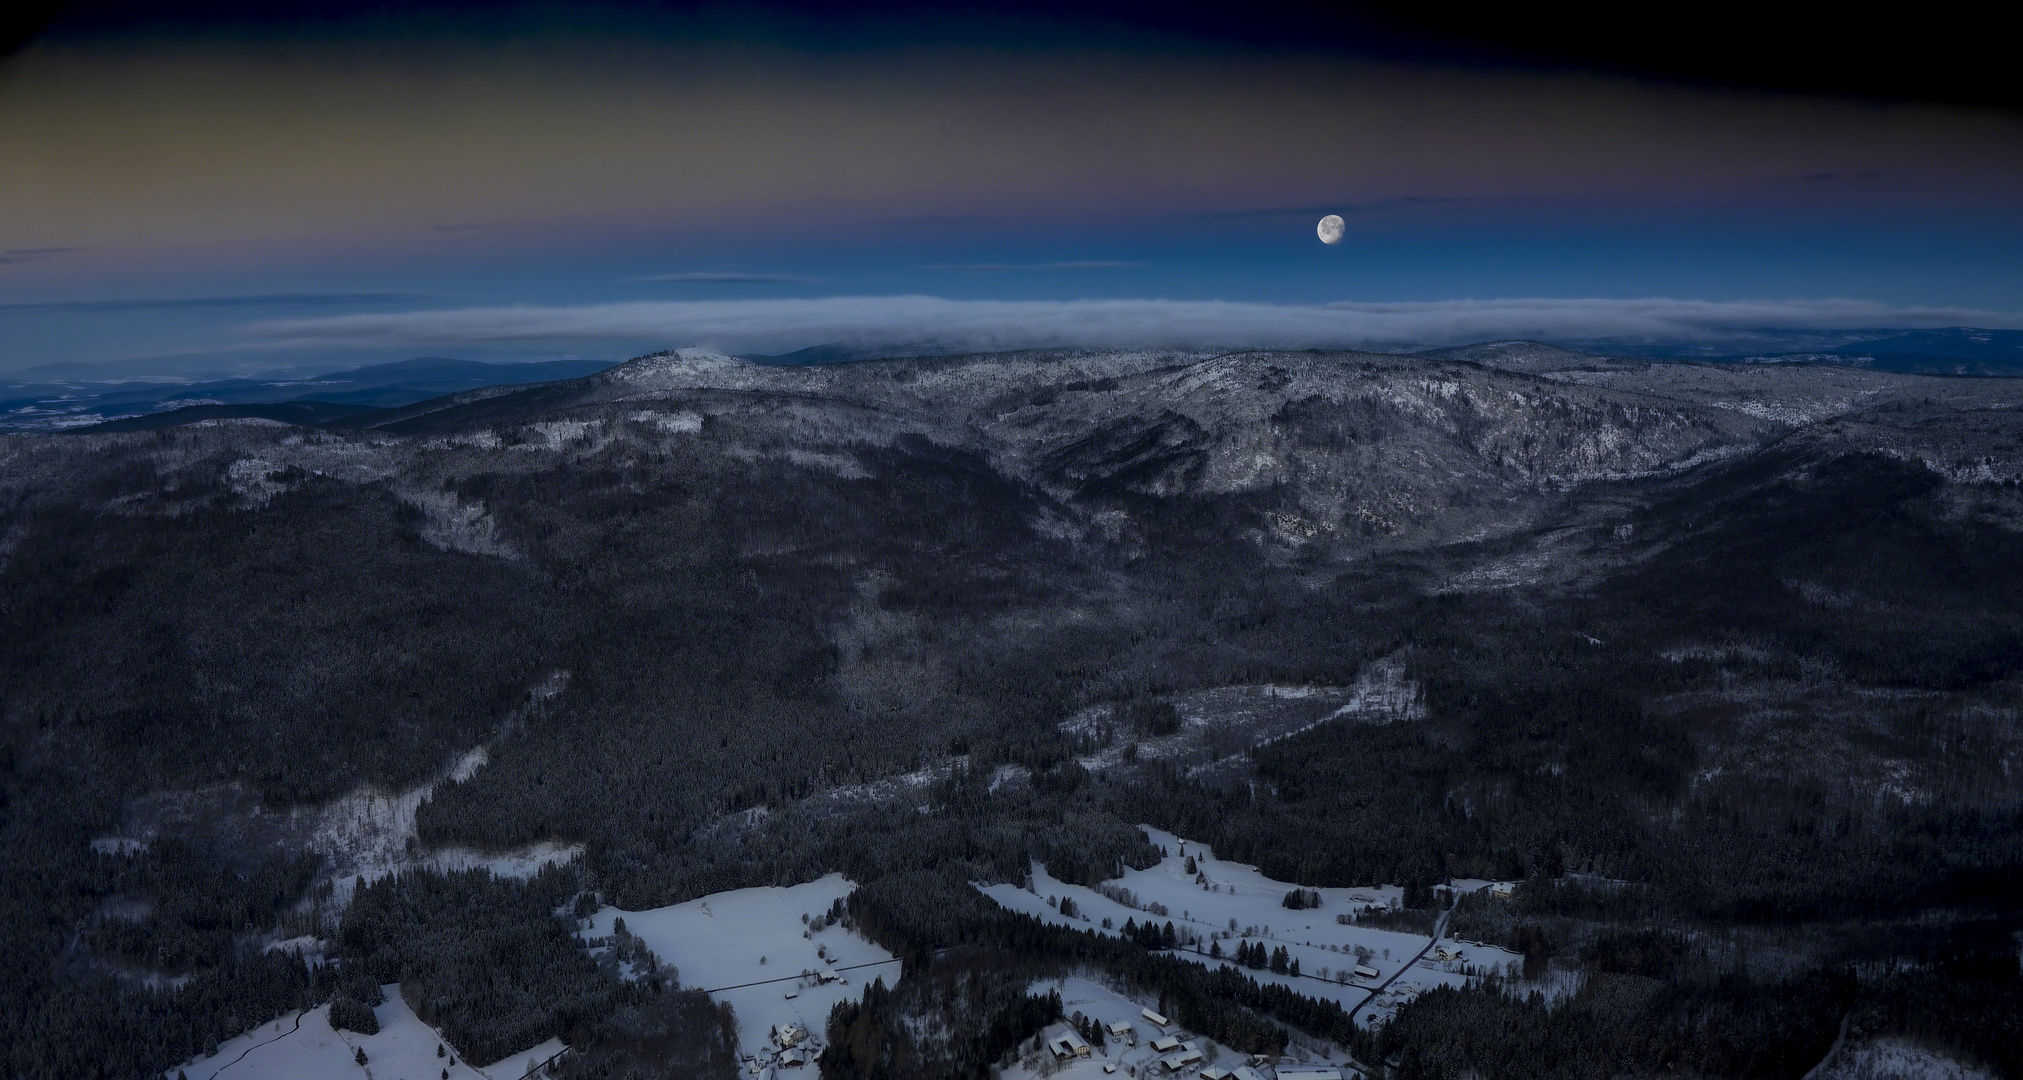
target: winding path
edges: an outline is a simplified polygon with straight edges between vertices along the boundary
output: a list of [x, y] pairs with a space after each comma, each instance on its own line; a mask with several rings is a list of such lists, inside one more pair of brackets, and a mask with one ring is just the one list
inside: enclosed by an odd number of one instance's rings
[[212, 1073], [213, 1080], [227, 1069], [241, 1061], [253, 1050], [286, 1038], [298, 1032], [302, 1020], [310, 1010], [304, 1009], [299, 1011], [290, 1030], [263, 1042], [250, 1045], [231, 1061], [224, 1064]]

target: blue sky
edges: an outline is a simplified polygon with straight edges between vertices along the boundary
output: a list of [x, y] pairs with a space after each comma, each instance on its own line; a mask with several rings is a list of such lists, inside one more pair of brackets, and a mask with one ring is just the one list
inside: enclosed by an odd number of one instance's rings
[[[862, 8], [663, 5], [651, 11], [445, 4], [387, 9], [334, 4], [307, 21], [218, 4], [152, 22], [116, 5], [58, 22], [0, 61], [0, 325], [0, 372], [65, 361], [172, 372], [342, 366], [430, 353], [485, 359], [605, 356], [698, 342], [754, 352], [820, 344], [836, 297], [865, 298], [863, 340], [952, 339], [971, 315], [891, 298], [1063, 303], [1003, 310], [1033, 322], [1031, 340], [1073, 343], [1090, 323], [1082, 301], [1224, 302], [1245, 308], [1153, 309], [1200, 329], [1220, 310], [1233, 336], [1285, 315], [1287, 341], [1443, 340], [1495, 330], [1494, 312], [1513, 313], [1504, 335], [1597, 336], [1621, 322], [1602, 301], [1738, 304], [1721, 315], [1693, 307], [1665, 326], [1685, 335], [1774, 311], [1798, 321], [1881, 320], [1891, 325], [2023, 325], [2023, 116], [2010, 107], [1917, 94], [1915, 84], [1760, 86], [1562, 58], [1546, 63], [1423, 27], [1401, 34], [1363, 15], [1328, 49], [1119, 2], [1091, 21], [1063, 7], [1000, 5], [943, 19], [879, 20]], [[772, 300], [763, 332], [711, 305]], [[1346, 242], [1323, 247], [1312, 227], [1329, 210], [1348, 219]], [[1395, 301], [1444, 305], [1452, 320], [1372, 312]], [[481, 315], [533, 306], [544, 319]]]

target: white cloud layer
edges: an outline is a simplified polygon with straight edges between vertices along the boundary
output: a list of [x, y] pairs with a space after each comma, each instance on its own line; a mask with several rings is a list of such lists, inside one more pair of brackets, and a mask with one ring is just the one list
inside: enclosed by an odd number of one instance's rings
[[2023, 314], [1940, 307], [1904, 307], [1857, 300], [1707, 301], [1660, 299], [1526, 299], [1308, 305], [1129, 299], [1056, 301], [948, 299], [911, 295], [780, 299], [633, 302], [569, 306], [492, 307], [263, 321], [243, 328], [267, 348], [506, 342], [660, 341], [672, 345], [702, 344], [738, 351], [789, 349], [830, 342], [866, 346], [923, 341], [983, 348], [1078, 346], [1322, 347], [1364, 344], [1449, 344], [1511, 337], [1561, 339], [1631, 336], [1705, 338], [1763, 328], [1820, 329], [2023, 326]]

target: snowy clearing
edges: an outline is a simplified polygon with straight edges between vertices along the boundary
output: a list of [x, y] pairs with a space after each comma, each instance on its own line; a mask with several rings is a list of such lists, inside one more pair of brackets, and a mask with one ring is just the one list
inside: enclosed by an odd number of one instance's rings
[[[529, 1060], [544, 1062], [563, 1048], [555, 1039], [488, 1065], [476, 1066], [457, 1057], [452, 1049], [439, 1059], [436, 1047], [448, 1045], [439, 1033], [419, 1019], [401, 998], [398, 983], [384, 986], [385, 1002], [373, 1009], [381, 1030], [369, 1036], [330, 1028], [327, 1005], [272, 1021], [220, 1045], [215, 1053], [163, 1073], [166, 1080], [174, 1080], [180, 1070], [191, 1080], [367, 1080], [377, 1077], [439, 1078], [445, 1070], [453, 1080], [518, 1080], [526, 1073]], [[360, 1066], [356, 1054], [363, 1048], [366, 1062]]]
[[578, 935], [591, 940], [611, 937], [618, 919], [665, 964], [675, 966], [681, 985], [708, 991], [714, 999], [731, 1004], [738, 1016], [741, 1054], [766, 1056], [775, 1031], [793, 1024], [819, 1041], [834, 1004], [860, 997], [864, 987], [882, 976], [889, 985], [897, 981], [900, 967], [891, 953], [839, 926], [810, 929], [816, 921], [825, 923], [833, 905], [854, 890], [855, 884], [838, 873], [788, 888], [764, 887], [717, 893], [681, 904], [636, 913], [605, 906]]
[[[1131, 871], [1094, 889], [1059, 882], [1035, 863], [1031, 891], [1007, 883], [978, 887], [1000, 905], [1053, 923], [1122, 937], [1126, 922], [1173, 923], [1181, 943], [1177, 954], [1206, 961], [1212, 948], [1229, 958], [1241, 944], [1285, 949], [1299, 969], [1299, 976], [1240, 968], [1257, 981], [1283, 984], [1305, 995], [1337, 1002], [1363, 1024], [1373, 1012], [1383, 1022], [1399, 1004], [1436, 985], [1464, 985], [1475, 971], [1507, 970], [1518, 955], [1492, 946], [1439, 942], [1449, 959], [1432, 950], [1413, 962], [1430, 943], [1427, 937], [1337, 922], [1337, 916], [1387, 907], [1403, 893], [1398, 886], [1318, 889], [1319, 908], [1292, 909], [1282, 906], [1286, 893], [1300, 886], [1271, 879], [1251, 866], [1216, 859], [1209, 848], [1142, 825], [1151, 842], [1168, 852], [1166, 858], [1152, 868]], [[1074, 913], [1062, 916], [1057, 901], [1072, 898]], [[1378, 973], [1373, 977], [1356, 977], [1358, 964]], [[1388, 990], [1372, 999], [1371, 990], [1389, 981]], [[1196, 874], [1186, 873], [1187, 858], [1195, 860]]]

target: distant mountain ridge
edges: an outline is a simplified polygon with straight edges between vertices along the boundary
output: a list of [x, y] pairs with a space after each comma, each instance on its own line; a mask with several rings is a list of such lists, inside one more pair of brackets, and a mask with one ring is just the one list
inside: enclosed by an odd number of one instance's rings
[[1586, 353], [1656, 360], [1744, 363], [1817, 363], [1861, 367], [1906, 374], [1994, 377], [2023, 377], [2023, 330], [1963, 327], [1913, 330], [1886, 329], [1820, 331], [1775, 329], [1736, 332], [1716, 339], [1606, 338], [1561, 341], [1557, 345]]
[[[1540, 373], [1625, 360], [1724, 363], [1813, 363], [1860, 367], [1905, 374], [1998, 377], [2023, 376], [2023, 330], [1954, 327], [1933, 329], [1878, 328], [1846, 330], [1812, 330], [1773, 328], [1731, 332], [1712, 338], [1615, 337], [1554, 340], [1509, 339], [1448, 346], [1376, 346], [1362, 351], [1468, 361], [1502, 369]], [[798, 366], [958, 354], [972, 350], [929, 343], [893, 344], [871, 347], [827, 343], [777, 355], [741, 354], [737, 358], [771, 366]]]
[[68, 377], [0, 385], [0, 431], [62, 430], [116, 421], [128, 428], [158, 427], [204, 419], [259, 417], [300, 424], [331, 423], [366, 411], [400, 407], [469, 389], [576, 379], [612, 366], [605, 360], [562, 360], [521, 363], [489, 363], [442, 357], [420, 358], [335, 371], [308, 378], [237, 378], [188, 383], [132, 380], [99, 385]]
[[[0, 385], [0, 431], [61, 431], [111, 423], [110, 431], [148, 429], [214, 419], [261, 418], [305, 426], [376, 427], [459, 406], [471, 392], [575, 380], [599, 374], [633, 377], [677, 362], [687, 367], [704, 354], [743, 370], [732, 382], [768, 381], [765, 374], [914, 359], [926, 370], [992, 356], [1014, 366], [1043, 353], [1065, 362], [1090, 366], [1090, 379], [1118, 373], [1108, 370], [1131, 350], [1051, 350], [987, 353], [923, 343], [863, 347], [826, 343], [778, 355], [727, 354], [695, 349], [674, 350], [617, 364], [592, 360], [492, 363], [430, 356], [294, 378], [240, 378], [184, 383], [138, 380], [99, 384], [68, 378]], [[1924, 330], [1886, 329], [1837, 331], [1770, 329], [1737, 332], [1712, 340], [1626, 337], [1553, 342], [1509, 339], [1454, 346], [1393, 348], [1379, 354], [1464, 363], [1533, 375], [1634, 369], [1654, 362], [1748, 366], [1806, 364], [1862, 369], [1895, 374], [1964, 377], [2023, 377], [2023, 331], [1956, 327]]]

